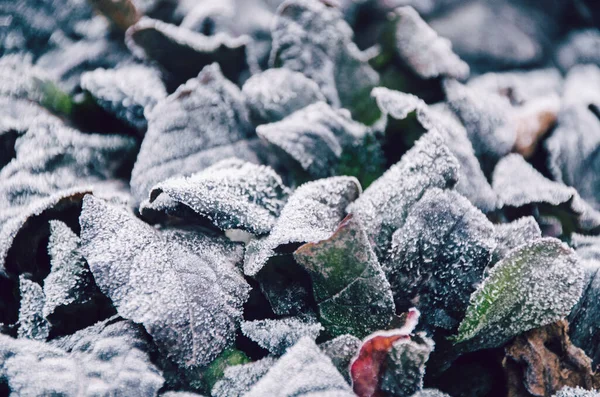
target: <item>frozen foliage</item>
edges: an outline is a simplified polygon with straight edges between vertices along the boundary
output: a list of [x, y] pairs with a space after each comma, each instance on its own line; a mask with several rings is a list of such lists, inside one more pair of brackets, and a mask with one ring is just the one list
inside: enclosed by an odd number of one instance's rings
[[600, 32], [596, 29], [585, 29], [571, 32], [557, 50], [556, 56], [558, 65], [564, 70], [567, 71], [577, 64], [591, 64], [600, 65]]
[[246, 35], [236, 38], [224, 33], [219, 33], [213, 36], [208, 36], [174, 25], [145, 17], [127, 30], [125, 40], [127, 46], [133, 54], [142, 59], [154, 61], [160, 65], [181, 83], [196, 76], [204, 67], [213, 63], [218, 63], [225, 76], [233, 81], [239, 81], [242, 73], [248, 71], [247, 46], [249, 39]]
[[36, 341], [11, 338], [5, 335], [0, 335], [0, 354], [4, 359], [0, 364], [0, 378], [5, 379], [13, 395], [26, 396], [57, 395], [71, 397], [109, 395], [126, 395], [134, 397], [156, 396], [164, 381], [160, 372], [150, 361], [147, 353], [142, 350], [137, 338], [131, 333], [133, 325], [122, 321], [107, 327], [99, 334], [91, 335], [76, 346], [68, 353], [58, 348]]
[[226, 368], [223, 376], [214, 386], [211, 391], [212, 397], [241, 397], [247, 393], [256, 382], [266, 374], [276, 361], [276, 358], [269, 356], [257, 361], [246, 364], [231, 366]]
[[412, 397], [449, 397], [449, 395], [440, 391], [441, 390], [433, 389], [423, 389], [419, 391], [412, 395]]
[[427, 130], [436, 129], [442, 136], [446, 144], [459, 163], [459, 180], [456, 186], [456, 190], [465, 196], [477, 207], [485, 212], [493, 211], [496, 207], [497, 198], [485, 176], [475, 155], [472, 145], [462, 124], [456, 117], [445, 105], [430, 107], [420, 99], [413, 95], [387, 89], [383, 87], [378, 87], [372, 90], [372, 95], [375, 99], [380, 110], [388, 117], [398, 120], [404, 120], [414, 112], [420, 124]]
[[600, 392], [593, 390], [587, 390], [580, 387], [571, 387], [565, 386], [554, 395], [554, 397], [600, 397]]
[[509, 223], [494, 225], [494, 232], [493, 237], [497, 244], [492, 256], [492, 263], [495, 263], [506, 256], [511, 250], [519, 246], [542, 237], [542, 233], [539, 226], [533, 217], [527, 216], [518, 219]]
[[[224, 230], [229, 229], [241, 229], [256, 234], [265, 234], [270, 231], [289, 194], [289, 190], [283, 183], [279, 175], [269, 167], [257, 165], [233, 158], [224, 160], [188, 177], [177, 177], [168, 179], [155, 185], [150, 192], [150, 199], [143, 203], [140, 210], [143, 214], [146, 209], [153, 209], [153, 202], [162, 195], [166, 195], [171, 200], [180, 205], [188, 206], [198, 214], [208, 219], [216, 226]], [[176, 208], [168, 208], [168, 212], [176, 212]]]
[[388, 354], [386, 362], [386, 369], [381, 379], [380, 389], [384, 392], [391, 396], [411, 396], [423, 387], [423, 378], [425, 374], [425, 364], [434, 348], [434, 341], [423, 335], [419, 334], [409, 339], [401, 339], [394, 343], [391, 350]]
[[154, 185], [170, 177], [191, 175], [227, 157], [237, 157], [259, 163], [258, 156], [246, 139], [254, 135], [248, 119], [248, 113], [240, 90], [223, 76], [218, 65], [214, 64], [204, 68], [197, 78], [191, 79], [172, 94], [157, 104], [152, 111], [148, 113], [148, 128], [132, 173], [131, 184], [133, 195], [139, 203], [148, 197], [148, 193]]
[[380, 147], [372, 132], [364, 125], [353, 121], [347, 110], [339, 109], [334, 109], [324, 102], [320, 102], [310, 105], [288, 116], [281, 121], [256, 127], [258, 136], [289, 155], [292, 161], [314, 178], [321, 178], [334, 175], [349, 175], [356, 176], [363, 184], [369, 183], [380, 174], [380, 166], [383, 160]]
[[488, 276], [472, 295], [466, 314], [459, 327], [455, 342], [465, 342], [470, 350], [480, 349], [500, 346], [511, 338], [525, 331], [554, 322], [568, 315], [571, 309], [580, 298], [583, 287], [583, 270], [574, 251], [559, 240], [551, 238], [542, 238], [520, 246], [512, 251], [491, 269]]
[[351, 361], [356, 355], [361, 345], [361, 339], [349, 334], [344, 334], [323, 343], [319, 345], [319, 348], [331, 359], [333, 364], [349, 383], [350, 381], [349, 366]]
[[275, 68], [266, 70], [251, 77], [243, 84], [242, 91], [249, 109], [252, 121], [256, 124], [276, 122], [297, 111], [313, 103], [326, 100], [316, 83], [301, 73], [285, 68]]
[[[166, 238], [153, 228], [136, 219], [124, 211], [91, 196], [85, 196], [80, 220], [81, 226], [82, 250], [99, 287], [112, 301], [121, 316], [143, 324], [161, 350], [177, 364], [187, 367], [206, 365], [233, 341], [237, 322], [241, 316], [241, 308], [247, 297], [247, 290], [239, 285], [246, 283], [240, 278], [221, 279], [217, 275], [220, 270], [212, 263], [207, 263], [191, 249]], [[237, 296], [229, 295], [232, 290], [245, 290]]]
[[274, 355], [283, 355], [287, 349], [295, 344], [304, 336], [308, 337], [313, 340], [316, 339], [323, 328], [320, 323], [308, 323], [296, 318], [282, 318], [284, 319], [273, 320], [269, 319], [243, 322], [241, 325], [242, 332], [249, 338]]
[[144, 131], [148, 125], [144, 116], [144, 110], [150, 111], [161, 100], [168, 95], [157, 71], [151, 68], [139, 65], [131, 65], [114, 70], [98, 69], [83, 74], [81, 78], [81, 87], [90, 92], [100, 106], [120, 119], [140, 131]]
[[427, 190], [434, 187], [443, 188], [451, 188], [457, 183], [459, 164], [446, 145], [441, 135], [436, 131], [430, 131], [417, 141], [413, 147], [403, 157], [398, 163], [394, 165], [372, 184], [365, 191], [357, 200], [348, 207], [348, 212], [357, 216], [364, 226], [370, 238], [374, 241], [376, 252], [380, 258], [386, 253], [391, 243], [391, 238], [394, 231], [403, 226], [410, 209], [423, 195]]
[[460, 79], [466, 78], [469, 74], [469, 66], [458, 57], [452, 50], [452, 46], [449, 40], [439, 36], [419, 15], [414, 8], [408, 6], [399, 8], [394, 11], [394, 17], [397, 18], [395, 34], [396, 44], [396, 49], [401, 59], [420, 77], [426, 79], [440, 77], [448, 77]]
[[[374, 252], [366, 232], [358, 220], [350, 215], [343, 221], [329, 238], [318, 242], [305, 244], [294, 253], [294, 257], [310, 275], [312, 282], [313, 294], [319, 309], [319, 319], [329, 337], [350, 334], [362, 338], [375, 331], [386, 327], [394, 317], [395, 309], [391, 289]], [[367, 319], [361, 313], [370, 313]]]
[[18, 334], [19, 338], [34, 339], [44, 341], [48, 337], [50, 329], [50, 325], [44, 317], [42, 313], [45, 299], [42, 287], [38, 284], [25, 278], [24, 276], [19, 276], [19, 286], [21, 297], [19, 312], [19, 325]]
[[369, 66], [366, 55], [359, 50], [352, 40], [353, 32], [349, 25], [342, 19], [342, 15], [337, 9], [317, 0], [287, 0], [278, 8], [277, 17], [272, 28], [273, 45], [270, 60], [270, 67], [282, 67], [302, 73], [317, 83], [325, 97], [332, 106], [352, 109], [359, 96], [368, 93], [379, 81], [377, 73]]
[[317, 346], [310, 338], [304, 337], [286, 352], [250, 390], [244, 397], [261, 397], [265, 396], [282, 397], [289, 397], [301, 395], [323, 395], [339, 397], [350, 397], [354, 395], [342, 376], [333, 365], [331, 361]]
[[492, 225], [481, 212], [474, 207], [463, 197], [455, 192], [433, 188], [426, 192], [420, 200], [413, 205], [403, 226], [394, 233], [389, 256], [383, 267], [387, 277], [390, 281], [396, 302], [404, 306], [410, 301], [409, 307], [416, 306], [424, 316], [425, 322], [436, 327], [451, 329], [455, 327], [463, 316], [468, 304], [470, 295], [483, 276], [483, 272], [490, 260], [495, 243], [492, 237], [493, 229]]
[[298, 246], [307, 242], [314, 242], [329, 238], [345, 215], [345, 208], [357, 198], [361, 191], [360, 185], [356, 179], [351, 177], [332, 177], [307, 183], [299, 187], [289, 198], [273, 228], [268, 236], [251, 241], [247, 246], [244, 261], [244, 273], [249, 276], [256, 276], [272, 256], [277, 255], [277, 251], [280, 246], [294, 244]]
[[[528, 163], [519, 154], [512, 154], [505, 157], [497, 164], [493, 176], [493, 187], [504, 206], [519, 208], [528, 205], [535, 205], [539, 206], [548, 205], [553, 209], [562, 206], [571, 213], [577, 230], [596, 230], [600, 225], [600, 214], [579, 197], [578, 191], [559, 182], [554, 182], [546, 178]], [[566, 228], [569, 222], [564, 221]], [[520, 176], [515, 179], [515, 175]]]

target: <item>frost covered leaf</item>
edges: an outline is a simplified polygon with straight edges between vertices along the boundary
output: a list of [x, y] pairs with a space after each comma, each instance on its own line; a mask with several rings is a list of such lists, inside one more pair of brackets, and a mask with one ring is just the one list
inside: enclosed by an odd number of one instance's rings
[[408, 120], [414, 113], [418, 121], [426, 131], [436, 129], [442, 136], [446, 144], [460, 164], [458, 182], [455, 187], [457, 191], [465, 196], [477, 207], [485, 212], [493, 211], [496, 207], [497, 198], [483, 172], [464, 127], [456, 117], [447, 107], [438, 105], [430, 107], [418, 97], [382, 87], [376, 87], [371, 94], [375, 99], [379, 108], [388, 118], [386, 130], [386, 139], [391, 134], [406, 134], [405, 130], [394, 124], [396, 120]]
[[15, 339], [0, 334], [0, 354], [4, 359], [0, 364], [0, 375], [14, 395], [32, 396], [49, 395], [58, 395], [72, 397], [92, 395], [114, 395], [121, 394], [134, 397], [141, 396], [156, 396], [164, 381], [160, 371], [151, 363], [147, 353], [141, 349], [143, 344], [133, 333], [134, 325], [126, 322], [120, 322], [106, 327], [102, 333], [91, 336], [68, 353], [58, 348], [36, 341], [21, 339]]
[[595, 210], [588, 204], [580, 198], [578, 192], [573, 188], [547, 179], [528, 163], [519, 154], [512, 154], [503, 158], [496, 166], [493, 176], [493, 187], [500, 199], [504, 207], [510, 207], [519, 208], [530, 205], [538, 207], [540, 212], [558, 217], [563, 224], [563, 233], [568, 235], [572, 231], [595, 231], [600, 227], [600, 213]]
[[[305, 244], [295, 251], [294, 258], [310, 274], [314, 297], [319, 309], [319, 319], [328, 335], [333, 337], [345, 334], [350, 334], [361, 338], [379, 329], [386, 328], [391, 322], [396, 312], [390, 287], [370, 243], [366, 232], [358, 220], [349, 214], [328, 239], [317, 242]], [[361, 313], [370, 313], [363, 317]]]
[[444, 393], [439, 390], [435, 389], [423, 389], [410, 396], [413, 397], [450, 397], [448, 394]]
[[276, 358], [269, 356], [257, 361], [246, 364], [231, 366], [225, 369], [224, 375], [214, 386], [211, 391], [212, 397], [241, 397], [247, 393], [256, 382], [266, 374], [276, 361]]
[[320, 344], [319, 347], [332, 361], [335, 366], [348, 382], [349, 384], [351, 382], [349, 370], [350, 363], [357, 353], [361, 345], [361, 339], [349, 334], [345, 334]]
[[579, 64], [593, 64], [600, 65], [600, 32], [596, 29], [584, 29], [582, 30], [576, 30], [569, 33], [563, 42], [558, 46], [555, 56], [558, 64], [564, 72]]
[[556, 393], [554, 397], [600, 397], [600, 392], [596, 390], [587, 390], [581, 387], [571, 387], [565, 386]]
[[391, 243], [391, 238], [394, 231], [403, 226], [410, 209], [423, 195], [427, 190], [434, 187], [443, 188], [451, 188], [457, 183], [459, 164], [446, 145], [442, 136], [437, 131], [430, 131], [417, 141], [413, 147], [403, 156], [401, 160], [370, 185], [360, 197], [348, 207], [348, 212], [355, 214], [364, 226], [369, 236], [375, 243], [375, 251], [380, 259], [384, 256]]
[[43, 305], [43, 315], [52, 325], [54, 329], [60, 329], [67, 333], [91, 324], [112, 314], [114, 310], [109, 300], [100, 292], [86, 263], [80, 251], [80, 239], [66, 224], [60, 221], [52, 220], [50, 224], [50, 233], [48, 247], [48, 253], [50, 257], [51, 270], [48, 276], [44, 279], [43, 290], [45, 297], [45, 301]]
[[251, 77], [243, 84], [242, 91], [249, 109], [251, 119], [255, 125], [279, 121], [289, 115], [315, 102], [325, 101], [325, 97], [321, 92], [318, 85], [303, 74], [286, 68], [275, 68], [266, 70]]
[[496, 242], [492, 239], [493, 227], [486, 217], [463, 197], [455, 192], [434, 188], [427, 191], [417, 203], [413, 205], [403, 227], [394, 232], [389, 257], [384, 263], [383, 268], [390, 283], [399, 311], [407, 307], [416, 306], [423, 314], [427, 324], [448, 329], [455, 328], [463, 316], [476, 285], [483, 277], [483, 273], [490, 260]]
[[397, 18], [395, 34], [396, 50], [402, 60], [408, 65], [410, 69], [423, 79], [442, 77], [449, 77], [459, 79], [463, 79], [469, 76], [469, 66], [458, 57], [452, 50], [452, 45], [449, 40], [439, 36], [419, 15], [413, 7], [408, 6], [395, 9], [392, 17]]
[[555, 238], [542, 238], [518, 247], [512, 251], [489, 271], [489, 275], [472, 295], [466, 314], [458, 329], [458, 336], [454, 339], [456, 343], [465, 342], [476, 349], [498, 347], [514, 336], [528, 330], [552, 323], [566, 316], [581, 296], [583, 285], [583, 271], [574, 251]]
[[594, 374], [590, 360], [582, 350], [572, 344], [567, 334], [569, 326], [565, 319], [542, 327], [534, 329], [516, 337], [505, 349], [506, 355], [502, 363], [507, 377], [508, 395], [517, 395], [550, 396], [566, 386], [572, 387], [583, 386], [587, 389], [600, 387], [600, 375]]
[[45, 299], [42, 287], [38, 284], [25, 278], [24, 276], [19, 276], [19, 286], [21, 297], [19, 312], [19, 325], [18, 334], [19, 338], [24, 338], [45, 341], [48, 337], [50, 330], [50, 325], [44, 317], [42, 312]]
[[194, 32], [185, 28], [149, 18], [144, 17], [134, 25], [129, 28], [126, 33], [125, 42], [132, 53], [142, 59], [156, 62], [172, 75], [176, 86], [197, 75], [204, 67], [213, 63], [218, 63], [225, 76], [235, 82], [241, 81], [249, 68], [247, 47], [249, 39], [246, 35], [236, 38], [224, 33], [219, 33], [213, 36], [208, 36]]
[[345, 208], [358, 197], [361, 191], [360, 185], [354, 177], [333, 177], [306, 183], [295, 190], [288, 200], [269, 235], [264, 238], [253, 240], [247, 245], [244, 262], [244, 273], [249, 276], [255, 277], [266, 264], [271, 257], [292, 252], [299, 246], [307, 242], [314, 242], [329, 238], [345, 215]]
[[[181, 366], [190, 367], [206, 365], [233, 341], [237, 322], [241, 316], [241, 307], [246, 299], [248, 290], [242, 279], [222, 278], [214, 263], [208, 263], [188, 247], [162, 236], [157, 230], [145, 224], [119, 208], [113, 207], [92, 196], [85, 196], [80, 220], [81, 226], [82, 250], [99, 287], [113, 302], [119, 314], [136, 322], [142, 323], [159, 347], [168, 357]], [[207, 255], [213, 250], [209, 247], [197, 247]], [[232, 295], [232, 291], [243, 291], [237, 295]]]
[[271, 354], [278, 356], [284, 354], [288, 348], [297, 343], [301, 338], [306, 336], [313, 340], [316, 339], [323, 328], [320, 323], [309, 323], [296, 318], [284, 318], [276, 320], [269, 319], [252, 321], [246, 321], [241, 324], [241, 329], [244, 335], [257, 343]]
[[132, 65], [113, 70], [99, 69], [85, 73], [81, 76], [81, 87], [91, 93], [97, 103], [108, 112], [115, 115], [119, 119], [140, 131], [145, 131], [147, 124], [144, 114], [145, 110], [150, 111], [161, 100], [167, 96], [165, 88], [156, 70], [140, 65]]
[[202, 381], [205, 390], [210, 391], [218, 380], [222, 378], [225, 370], [229, 367], [244, 364], [250, 361], [244, 352], [233, 348], [226, 349], [204, 369], [202, 371]]
[[281, 357], [255, 385], [243, 396], [248, 397], [261, 397], [265, 396], [282, 397], [317, 394], [330, 395], [338, 397], [350, 397], [354, 395], [342, 376], [333, 365], [330, 359], [320, 351], [316, 344], [308, 337], [303, 337]]
[[139, 20], [140, 14], [137, 9], [134, 0], [88, 0], [99, 12], [105, 16], [120, 30], [125, 31]]
[[379, 144], [372, 132], [363, 124], [353, 121], [346, 110], [334, 109], [323, 102], [318, 102], [295, 112], [278, 122], [268, 124], [257, 127], [258, 136], [288, 155], [292, 163], [296, 164], [314, 178], [321, 178], [334, 175], [347, 175], [356, 176], [365, 187], [382, 173], [383, 154]]
[[176, 206], [167, 212], [176, 212], [178, 204], [187, 206], [200, 215], [207, 218], [216, 226], [223, 230], [232, 229], [241, 229], [254, 234], [265, 234], [270, 231], [285, 202], [290, 190], [285, 186], [277, 173], [269, 167], [256, 165], [234, 158], [223, 160], [189, 177], [174, 177], [159, 183], [152, 188], [149, 201], [143, 203], [140, 210], [143, 215], [146, 210], [152, 210], [154, 201], [162, 195], [175, 202]]
[[191, 175], [225, 158], [236, 157], [258, 163], [261, 155], [257, 151], [260, 145], [257, 140], [246, 141], [253, 136], [253, 131], [248, 119], [248, 114], [241, 91], [223, 76], [218, 65], [214, 64], [204, 68], [197, 78], [191, 79], [164, 100], [160, 101], [148, 115], [148, 128], [132, 173], [131, 184], [133, 194], [138, 203], [148, 198], [148, 193], [154, 185], [170, 177]]
[[343, 107], [354, 110], [379, 80], [377, 73], [368, 65], [367, 58], [352, 41], [353, 30], [342, 18], [340, 11], [317, 0], [288, 0], [279, 7], [272, 29], [273, 44], [270, 60], [270, 67], [282, 67], [302, 73], [316, 82], [331, 105], [335, 107]]
[[410, 335], [418, 323], [419, 313], [417, 309], [410, 309], [406, 317], [406, 322], [402, 328], [385, 331], [377, 332], [371, 335], [364, 340], [357, 355], [353, 360], [350, 366], [350, 371], [354, 393], [360, 397], [366, 397], [377, 396], [379, 391], [380, 382], [386, 369], [386, 362], [388, 355], [393, 348], [395, 343], [401, 340], [410, 340]]
[[533, 217], [527, 216], [518, 219], [509, 223], [494, 225], [494, 232], [493, 237], [497, 244], [492, 255], [492, 264], [496, 263], [507, 255], [510, 251], [519, 246], [540, 238], [543, 236], [539, 226]]

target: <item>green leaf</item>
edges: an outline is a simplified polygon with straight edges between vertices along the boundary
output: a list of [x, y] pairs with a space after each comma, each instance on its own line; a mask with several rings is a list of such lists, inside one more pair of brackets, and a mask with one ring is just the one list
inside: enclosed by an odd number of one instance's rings
[[501, 345], [511, 338], [525, 331], [555, 322], [567, 315], [580, 297], [583, 289], [583, 271], [574, 251], [555, 238], [542, 238], [516, 248], [492, 268], [489, 275], [472, 295], [465, 317], [459, 327], [458, 334], [454, 339], [455, 344], [468, 341], [471, 350], [496, 347]]
[[203, 379], [208, 390], [211, 390], [216, 383], [223, 377], [225, 370], [229, 367], [248, 363], [250, 360], [243, 351], [232, 348], [223, 351], [216, 359], [211, 362], [203, 372]]
[[379, 329], [385, 328], [393, 319], [395, 308], [390, 287], [371, 246], [366, 232], [358, 220], [349, 215], [328, 239], [315, 243], [308, 243], [299, 248], [294, 254], [295, 259], [308, 271], [311, 276], [315, 300], [319, 308], [319, 318], [327, 334], [334, 337], [344, 334], [351, 334], [361, 338]]

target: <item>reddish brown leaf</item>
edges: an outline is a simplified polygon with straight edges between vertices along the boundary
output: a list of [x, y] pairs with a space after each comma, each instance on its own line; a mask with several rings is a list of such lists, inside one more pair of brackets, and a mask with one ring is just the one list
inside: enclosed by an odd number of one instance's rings
[[131, 0], [89, 0], [92, 5], [101, 13], [106, 17], [120, 30], [125, 31], [131, 26], [135, 24], [140, 19], [140, 15], [134, 4]]
[[560, 107], [560, 101], [557, 95], [544, 97], [529, 101], [523, 106], [515, 110], [513, 117], [516, 131], [516, 139], [514, 144], [513, 151], [518, 153], [527, 158], [531, 157], [536, 151], [539, 141], [549, 132], [556, 121]]
[[350, 372], [352, 380], [354, 392], [360, 397], [383, 397], [384, 395], [379, 389], [379, 384], [385, 369], [385, 360], [394, 343], [402, 339], [409, 339], [411, 334], [418, 322], [419, 314], [418, 309], [412, 308], [408, 312], [404, 326], [398, 329], [376, 332], [365, 339], [362, 344], [358, 354], [353, 360], [350, 367]]
[[591, 361], [582, 350], [572, 344], [568, 336], [568, 323], [565, 319], [555, 323], [526, 332], [516, 338], [505, 349], [506, 354], [503, 363], [507, 379], [508, 397], [535, 396], [552, 396], [564, 386], [574, 387], [579, 386], [588, 390], [600, 386], [600, 376], [592, 371]]

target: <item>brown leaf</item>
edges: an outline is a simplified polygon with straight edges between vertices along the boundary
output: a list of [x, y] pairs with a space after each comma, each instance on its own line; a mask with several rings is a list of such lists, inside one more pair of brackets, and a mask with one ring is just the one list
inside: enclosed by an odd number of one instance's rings
[[106, 17], [120, 30], [125, 31], [131, 26], [135, 24], [141, 17], [132, 0], [89, 0], [90, 3], [102, 14]]
[[536, 151], [539, 141], [549, 132], [556, 122], [560, 106], [560, 101], [557, 95], [550, 95], [531, 100], [522, 106], [516, 109], [513, 115], [513, 121], [516, 132], [516, 139], [514, 144], [513, 151], [518, 153], [527, 158], [531, 157]]
[[502, 363], [505, 370], [507, 381], [508, 397], [535, 396], [552, 396], [564, 386], [574, 387], [579, 386], [589, 390], [600, 386], [600, 375], [592, 371], [590, 358], [585, 355], [584, 351], [573, 345], [568, 336], [568, 323], [565, 319], [555, 323], [528, 331], [518, 336], [505, 349], [506, 355]]

